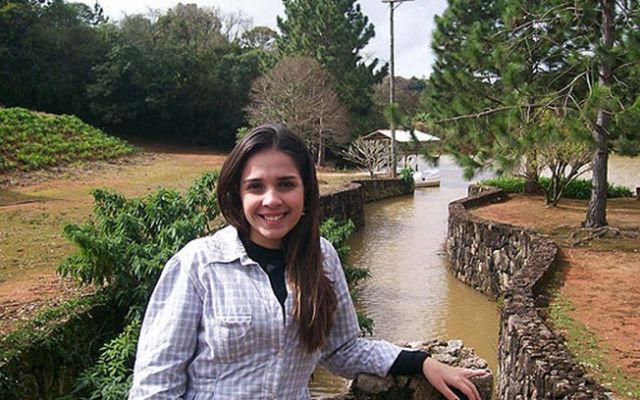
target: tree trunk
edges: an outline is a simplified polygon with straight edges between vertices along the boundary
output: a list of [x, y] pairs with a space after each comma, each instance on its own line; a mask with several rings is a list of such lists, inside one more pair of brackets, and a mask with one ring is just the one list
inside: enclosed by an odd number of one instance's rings
[[[595, 147], [593, 158], [593, 164], [592, 193], [583, 226], [590, 228], [607, 226], [606, 215], [607, 189], [608, 185], [607, 179], [608, 155], [608, 128], [610, 117], [609, 111], [601, 107], [598, 111], [596, 123], [592, 128], [592, 133], [595, 143]], [[610, 85], [612, 67], [608, 52], [613, 47], [614, 39], [614, 27], [613, 23], [614, 13], [614, 0], [601, 0], [602, 14], [602, 45], [604, 49], [601, 56], [599, 71], [599, 85], [605, 87]]]

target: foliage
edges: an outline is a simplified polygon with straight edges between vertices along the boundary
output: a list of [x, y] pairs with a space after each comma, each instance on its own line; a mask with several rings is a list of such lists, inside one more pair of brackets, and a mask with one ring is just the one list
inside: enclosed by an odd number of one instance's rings
[[333, 82], [333, 87], [342, 102], [349, 109], [351, 131], [357, 135], [377, 127], [371, 125], [372, 95], [373, 87], [386, 73], [386, 67], [377, 72], [378, 60], [373, 59], [367, 63], [363, 59], [361, 52], [375, 35], [373, 26], [362, 12], [359, 4], [354, 0], [284, 0], [286, 19], [278, 17], [278, 26], [282, 34], [277, 41], [279, 51], [284, 55], [308, 56], [313, 58], [327, 71]]
[[[478, 182], [482, 185], [497, 187], [508, 193], [524, 193], [525, 180], [520, 177], [515, 177], [506, 175], [500, 177], [488, 179]], [[587, 200], [590, 198], [592, 189], [592, 181], [584, 179], [576, 179], [568, 183], [563, 193], [563, 198], [572, 199]], [[633, 192], [627, 187], [609, 184], [608, 193], [608, 198], [631, 197]], [[551, 184], [550, 178], [544, 176], [539, 178], [539, 185], [547, 191]]]
[[[3, 106], [20, 106], [48, 112], [74, 114], [95, 125], [120, 133], [153, 138], [164, 137], [186, 143], [207, 143], [223, 147], [233, 145], [235, 129], [245, 124], [243, 108], [247, 105], [251, 81], [259, 75], [269, 50], [241, 44], [241, 34], [250, 27], [248, 20], [237, 14], [226, 14], [215, 8], [199, 7], [192, 4], [179, 4], [162, 14], [156, 13], [129, 15], [114, 23], [104, 20], [99, 4], [92, 9], [84, 4], [64, 1], [10, 0], [0, 3], [0, 96]], [[253, 38], [259, 42], [258, 31]]]
[[127, 16], [118, 25], [103, 27], [103, 33], [110, 46], [105, 61], [92, 67], [97, 78], [86, 86], [92, 112], [104, 123], [116, 129], [130, 133], [151, 132], [176, 139], [184, 143], [204, 143], [226, 146], [233, 145], [235, 130], [244, 124], [243, 108], [247, 104], [251, 80], [259, 75], [259, 67], [263, 49], [241, 48], [234, 34], [247, 22], [229, 17], [215, 8], [199, 7], [193, 4], [178, 4], [156, 19], [139, 15]]
[[344, 158], [362, 167], [367, 169], [371, 178], [373, 178], [375, 172], [380, 170], [389, 164], [390, 151], [389, 147], [384, 141], [370, 140], [364, 140], [360, 137], [351, 143], [347, 149], [342, 151], [341, 154]]
[[401, 169], [400, 174], [400, 178], [404, 183], [406, 185], [412, 187], [416, 184], [415, 183], [413, 176], [414, 172], [412, 168], [410, 167], [405, 167]]
[[266, 122], [277, 121], [285, 123], [291, 130], [302, 137], [311, 151], [318, 165], [324, 164], [325, 148], [345, 144], [348, 140], [348, 119], [346, 110], [342, 105], [336, 93], [332, 88], [331, 80], [316, 61], [308, 57], [285, 57], [268, 73], [253, 82], [251, 92], [251, 103], [247, 110], [251, 125], [259, 125]]
[[214, 171], [206, 173], [196, 180], [184, 196], [174, 191], [162, 189], [142, 199], [126, 199], [119, 194], [100, 189], [94, 190], [95, 206], [93, 220], [83, 225], [67, 225], [64, 232], [80, 249], [59, 267], [60, 274], [72, 276], [82, 283], [109, 287], [118, 305], [128, 308], [125, 324], [126, 328], [118, 337], [104, 346], [97, 364], [86, 371], [79, 379], [76, 391], [91, 398], [120, 398], [130, 387], [130, 376], [143, 311], [163, 267], [169, 258], [188, 242], [215, 229], [212, 225], [219, 214], [215, 193], [218, 173]]
[[93, 76], [91, 67], [102, 60], [106, 51], [106, 45], [95, 27], [105, 23], [101, 8], [98, 4], [93, 8], [81, 3], [68, 3], [63, 1], [10, 0], [0, 2], [0, 85], [1, 106], [17, 106], [55, 113], [64, 113], [78, 115], [86, 120], [91, 120], [84, 92], [86, 84]]
[[[110, 333], [117, 329], [120, 322], [118, 312], [114, 308], [108, 291], [100, 291], [91, 295], [75, 298], [39, 312], [34, 318], [0, 339], [0, 398], [8, 400], [29, 398], [34, 395], [31, 379], [24, 379], [24, 375], [47, 379], [52, 367], [64, 372], [64, 367], [70, 370], [89, 366], [98, 349], [96, 344], [108, 338]], [[38, 369], [34, 370], [33, 357], [44, 356]], [[96, 325], [95, 320], [99, 318], [100, 324]], [[51, 388], [59, 391], [65, 388]]]
[[76, 117], [65, 115], [54, 115], [34, 112], [21, 108], [0, 108], [0, 171], [17, 169], [25, 171], [62, 165], [84, 160], [105, 160], [132, 153], [137, 150], [122, 141], [106, 134], [100, 130], [85, 123]]
[[[408, 120], [411, 121], [414, 115], [420, 112], [420, 101], [421, 93], [424, 88], [424, 80], [413, 77], [409, 79], [397, 76], [394, 80], [394, 100], [398, 107], [398, 110], [401, 115], [406, 115]], [[388, 125], [388, 118], [385, 118], [385, 113], [389, 104], [389, 93], [390, 89], [389, 84], [389, 76], [386, 76], [382, 81], [374, 85], [372, 100], [374, 104], [374, 111], [373, 118], [375, 118], [376, 129]]]
[[141, 325], [138, 320], [134, 320], [123, 330], [119, 336], [103, 346], [100, 350], [100, 355], [96, 364], [84, 371], [78, 379], [78, 383], [72, 395], [87, 394], [89, 400], [118, 400], [127, 398], [128, 393], [132, 383], [133, 374], [132, 361], [135, 357], [136, 349]]
[[115, 291], [119, 304], [131, 306], [130, 318], [140, 315], [160, 273], [162, 267], [170, 257], [189, 241], [206, 233], [211, 222], [219, 214], [215, 198], [216, 171], [205, 174], [193, 183], [185, 197], [174, 191], [163, 189], [145, 198], [128, 200], [119, 194], [101, 189], [94, 190], [95, 207], [93, 220], [83, 225], [67, 225], [64, 230], [65, 235], [79, 247], [79, 251], [63, 262], [59, 268], [61, 275], [75, 278], [84, 284], [107, 285]]
[[[358, 267], [351, 264], [347, 260], [350, 249], [347, 240], [356, 228], [351, 220], [343, 223], [339, 222], [333, 218], [329, 218], [323, 222], [320, 229], [321, 235], [333, 245], [337, 252], [341, 261], [350, 290], [351, 295], [354, 300], [357, 298], [356, 291], [356, 286], [361, 280], [370, 278], [370, 273], [368, 268]], [[358, 318], [361, 330], [365, 333], [373, 334], [374, 321], [359, 311]]]
[[585, 224], [590, 227], [605, 224], [606, 164], [608, 151], [612, 148], [632, 154], [637, 151], [637, 130], [633, 130], [640, 118], [634, 107], [637, 102], [640, 85], [637, 57], [640, 51], [639, 18], [636, 0], [627, 0], [618, 2], [581, 0], [576, 2], [552, 1], [522, 3], [511, 0], [495, 0], [483, 2], [459, 0], [449, 2], [449, 8], [442, 17], [437, 18], [437, 27], [432, 44], [438, 58], [426, 91], [423, 119], [442, 131], [457, 158], [470, 171], [492, 164], [497, 165], [501, 172], [513, 172], [518, 165], [529, 182], [534, 182], [543, 167], [537, 149], [547, 144], [548, 122], [554, 118], [561, 142], [590, 139], [593, 149], [594, 189]]

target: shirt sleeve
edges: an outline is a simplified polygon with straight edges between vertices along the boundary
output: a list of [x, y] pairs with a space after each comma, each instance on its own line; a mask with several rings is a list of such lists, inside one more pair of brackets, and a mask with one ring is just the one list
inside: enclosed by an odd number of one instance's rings
[[202, 312], [202, 298], [197, 292], [191, 273], [190, 263], [182, 261], [178, 252], [166, 265], [150, 299], [143, 322], [138, 345], [134, 370], [133, 385], [129, 393], [129, 400], [150, 399], [180, 399], [187, 389], [187, 368], [195, 352], [198, 330]]
[[396, 376], [399, 375], [421, 375], [424, 362], [428, 357], [427, 353], [419, 350], [413, 351], [402, 350], [394, 362], [390, 369], [389, 374]]
[[338, 303], [333, 327], [325, 345], [320, 363], [332, 372], [352, 380], [358, 373], [367, 373], [383, 377], [387, 375], [391, 366], [400, 353], [402, 348], [385, 341], [367, 339], [360, 337], [360, 329], [358, 324], [356, 312], [351, 299], [343, 269], [335, 249], [327, 241], [323, 240], [323, 252], [325, 259], [325, 267], [332, 280]]

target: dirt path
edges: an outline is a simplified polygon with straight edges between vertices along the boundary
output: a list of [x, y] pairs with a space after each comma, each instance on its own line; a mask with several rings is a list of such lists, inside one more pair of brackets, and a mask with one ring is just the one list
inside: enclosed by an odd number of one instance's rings
[[62, 228], [69, 223], [80, 223], [87, 220], [92, 211], [93, 199], [90, 193], [91, 189], [100, 187], [113, 189], [127, 196], [141, 196], [152, 192], [161, 186], [181, 190], [186, 189], [196, 177], [207, 170], [220, 167], [225, 158], [224, 154], [186, 148], [164, 147], [154, 146], [142, 155], [112, 163], [93, 163], [78, 167], [23, 176], [4, 177], [5, 183], [13, 179], [13, 186], [0, 188], [0, 335], [13, 329], [18, 322], [29, 319], [43, 306], [57, 304], [88, 289], [79, 289], [70, 281], [60, 279], [54, 272], [62, 260], [73, 252], [74, 248], [62, 235]]
[[[575, 239], [571, 234], [578, 231], [585, 214], [586, 202], [563, 200], [559, 208], [546, 208], [541, 198], [515, 196], [509, 201], [476, 209], [473, 213], [484, 218], [534, 229], [548, 235], [561, 246], [564, 275], [564, 284], [559, 292], [572, 303], [571, 317], [585, 324], [595, 335], [613, 369], [617, 367], [634, 382], [640, 382], [640, 272], [640, 202], [628, 199], [609, 200], [607, 220], [611, 226], [626, 230], [626, 237], [607, 237], [594, 240], [574, 247]], [[637, 393], [618, 393], [621, 398], [640, 398], [640, 385], [636, 385]]]

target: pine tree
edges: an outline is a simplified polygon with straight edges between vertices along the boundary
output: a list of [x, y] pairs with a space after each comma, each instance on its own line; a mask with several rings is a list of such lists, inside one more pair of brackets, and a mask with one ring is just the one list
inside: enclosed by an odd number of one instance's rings
[[[594, 189], [585, 225], [590, 227], [606, 225], [606, 164], [608, 151], [612, 148], [632, 154], [638, 150], [638, 131], [640, 104], [638, 100], [638, 0], [618, 1], [615, 6], [611, 0], [590, 1], [538, 0], [524, 3], [512, 0], [499, 0], [481, 3], [463, 0], [456, 0], [438, 21], [433, 43], [438, 59], [429, 83], [425, 103], [430, 121], [448, 122], [442, 128], [459, 159], [471, 171], [491, 162], [503, 169], [512, 168], [522, 160], [533, 178], [543, 159], [550, 160], [548, 151], [543, 158], [537, 151], [559, 141], [563, 142], [561, 148], [584, 152], [586, 139], [593, 148]], [[583, 157], [563, 151], [556, 153], [568, 158], [557, 162], [563, 163]]]
[[374, 59], [366, 64], [360, 53], [374, 35], [374, 28], [355, 0], [284, 0], [286, 19], [278, 17], [278, 25], [282, 35], [278, 39], [278, 49], [285, 55], [298, 55], [312, 57], [324, 68], [333, 80], [335, 89], [342, 103], [348, 107], [352, 126], [351, 133], [360, 134], [370, 129], [368, 118], [372, 108], [373, 85], [381, 80], [387, 69], [376, 71], [378, 60]]

